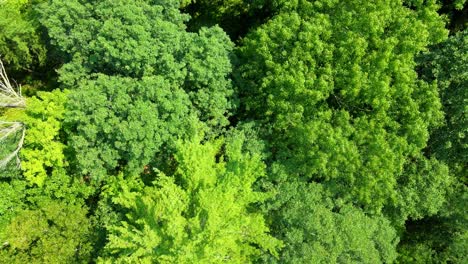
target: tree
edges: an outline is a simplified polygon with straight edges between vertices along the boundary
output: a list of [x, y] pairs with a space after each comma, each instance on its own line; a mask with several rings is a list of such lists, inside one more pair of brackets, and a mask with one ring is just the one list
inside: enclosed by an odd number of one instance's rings
[[[12, 159], [17, 158], [17, 163], [19, 166], [19, 161], [18, 154], [24, 142], [25, 130], [23, 123], [16, 121], [8, 121], [0, 120], [0, 142], [3, 145], [15, 145], [14, 150], [6, 149], [8, 150], [0, 152], [2, 158], [0, 160], [0, 169], [5, 169]], [[0, 59], [0, 109], [3, 108], [25, 108], [25, 100], [21, 94], [21, 86], [16, 90], [11, 84], [6, 73], [4, 66]], [[12, 137], [18, 134], [22, 134], [14, 144], [10, 142]]]
[[467, 259], [467, 253], [468, 233], [466, 227], [468, 224], [468, 218], [466, 214], [466, 205], [468, 201], [468, 194], [466, 186], [458, 186], [462, 190], [456, 190], [451, 200], [446, 203], [446, 207], [437, 215], [419, 220], [415, 221], [409, 221], [406, 225], [406, 230], [401, 236], [402, 240], [398, 247], [399, 254], [398, 261], [401, 263], [464, 263]]
[[33, 0], [7, 0], [0, 2], [0, 28], [2, 28], [0, 35], [0, 57], [7, 65], [10, 70], [15, 71], [29, 69], [34, 65], [39, 65], [45, 63], [46, 53], [46, 49], [40, 35], [39, 24], [35, 16], [33, 8]]
[[285, 247], [277, 260], [266, 255], [264, 262], [269, 263], [391, 263], [397, 258], [396, 249], [398, 238], [396, 232], [389, 221], [381, 216], [370, 217], [361, 210], [349, 204], [345, 204], [342, 199], [336, 200], [331, 199], [321, 184], [313, 183], [308, 183], [291, 180], [276, 187], [277, 195], [273, 201], [267, 204], [266, 214], [270, 217], [272, 232], [280, 239], [284, 241]]
[[30, 184], [36, 184], [40, 187], [49, 174], [54, 170], [59, 170], [67, 166], [64, 154], [65, 146], [60, 137], [62, 126], [63, 117], [65, 112], [65, 105], [67, 98], [67, 91], [63, 92], [59, 90], [55, 90], [51, 92], [39, 92], [36, 96], [26, 99], [27, 105], [26, 109], [19, 111], [11, 110], [6, 112], [4, 115], [10, 119], [19, 120], [24, 126], [25, 134], [19, 155], [21, 162], [21, 168], [23, 175]]
[[429, 45], [442, 41], [446, 36], [443, 21], [437, 13], [437, 6], [434, 1], [408, 3], [400, 1], [374, 1], [370, 2], [354, 1], [277, 1], [278, 15], [248, 35], [238, 50], [241, 63], [236, 74], [245, 116], [257, 120], [263, 125], [265, 138], [269, 141], [274, 160], [282, 163], [289, 172], [289, 177], [309, 181], [321, 182], [333, 196], [364, 208], [366, 212], [377, 214], [387, 204], [395, 203], [398, 187], [398, 178], [405, 174], [403, 168], [408, 159], [418, 156], [426, 145], [430, 128], [439, 123], [442, 117], [441, 107], [436, 86], [419, 80], [415, 69], [415, 56]]
[[90, 235], [89, 231], [90, 229], [89, 221], [86, 217], [87, 210], [77, 205], [55, 202], [51, 202], [35, 210], [26, 210], [19, 213], [6, 228], [5, 236], [1, 237], [2, 241], [2, 246], [0, 250], [0, 258], [2, 262], [13, 263], [52, 263], [77, 262], [86, 261], [91, 249], [88, 239]]
[[203, 28], [197, 33], [187, 33], [184, 23], [190, 17], [179, 12], [180, 1], [176, 0], [152, 1], [148, 0], [135, 2], [106, 0], [98, 3], [91, 1], [71, 1], [55, 0], [41, 6], [40, 11], [42, 24], [46, 27], [51, 40], [63, 53], [66, 63], [60, 70], [60, 79], [68, 88], [76, 88], [81, 80], [92, 78], [96, 73], [129, 77], [139, 79], [145, 76], [161, 76], [174, 86], [183, 88], [189, 95], [195, 111], [197, 111], [200, 119], [216, 130], [228, 124], [227, 118], [235, 105], [231, 100], [233, 93], [231, 81], [227, 78], [231, 71], [230, 55], [233, 45], [227, 36], [219, 27]]
[[22, 177], [0, 182], [1, 191], [0, 198], [0, 262], [10, 263], [79, 262], [87, 262], [93, 249], [91, 245], [95, 240], [95, 236], [91, 231], [91, 223], [85, 203], [95, 191], [95, 187], [88, 185], [82, 178], [70, 176], [62, 169], [54, 168], [43, 181], [41, 186], [30, 184], [29, 180]]
[[41, 22], [46, 27], [52, 42], [62, 53], [67, 63], [59, 70], [60, 78], [64, 86], [73, 89], [68, 106], [70, 115], [67, 121], [71, 144], [78, 158], [76, 166], [80, 172], [95, 179], [101, 179], [107, 174], [115, 174], [119, 171], [131, 174], [142, 172], [144, 168], [167, 143], [191, 133], [191, 122], [202, 124], [207, 137], [214, 137], [220, 134], [229, 123], [228, 118], [235, 106], [232, 84], [228, 77], [231, 71], [230, 55], [233, 45], [223, 31], [217, 27], [199, 29], [198, 33], [186, 32], [184, 23], [189, 17], [179, 12], [180, 2], [176, 0], [131, 2], [125, 1], [70, 1], [54, 0], [40, 6]]
[[140, 186], [119, 181], [114, 203], [124, 208], [125, 216], [122, 222], [109, 227], [109, 242], [106, 246], [103, 262], [115, 262], [122, 263], [135, 261], [151, 263], [217, 263], [222, 262], [243, 263], [255, 260], [263, 250], [275, 255], [281, 243], [270, 236], [262, 215], [251, 206], [262, 200], [267, 194], [254, 191], [251, 187], [257, 179], [264, 176], [265, 167], [257, 153], [243, 152], [244, 136], [240, 131], [235, 138], [227, 139], [225, 143], [220, 140], [208, 142], [201, 144], [199, 137], [189, 141], [178, 141], [175, 159], [178, 165], [173, 175], [166, 176], [162, 171], [151, 186]]
[[70, 144], [75, 152], [78, 172], [97, 180], [103, 180], [105, 176], [115, 174], [119, 171], [123, 171], [127, 174], [132, 175], [143, 172], [144, 166], [148, 164], [162, 148], [166, 144], [190, 133], [192, 124], [189, 97], [184, 91], [160, 76], [146, 77], [139, 81], [131, 78], [115, 77], [100, 75], [96, 79], [85, 82], [74, 92], [70, 96], [68, 109], [65, 120], [67, 128], [70, 134]]
[[428, 149], [433, 154], [439, 159], [445, 161], [462, 182], [468, 183], [468, 173], [466, 170], [466, 162], [468, 158], [468, 119], [467, 114], [468, 110], [467, 106], [468, 96], [468, 78], [466, 72], [468, 72], [468, 30], [453, 35], [446, 41], [432, 48], [431, 51], [426, 53], [420, 57], [420, 67], [423, 78], [430, 82], [435, 82], [437, 83], [445, 115], [444, 124], [433, 131]]
[[385, 208], [385, 214], [398, 226], [403, 226], [405, 220], [410, 219], [413, 221], [437, 215], [446, 205], [449, 201], [454, 189], [455, 179], [449, 172], [448, 167], [443, 163], [434, 158], [428, 159], [421, 155], [409, 161], [405, 165], [404, 170], [404, 174], [399, 177], [398, 182], [398, 190], [396, 190], [396, 196], [395, 203]]
[[[429, 192], [423, 197], [435, 197], [433, 204], [446, 200], [441, 210], [435, 215], [418, 220], [408, 222], [399, 247], [400, 257], [400, 262], [427, 263], [463, 263], [467, 261], [466, 246], [468, 242], [467, 235], [468, 218], [466, 214], [467, 194], [467, 180], [466, 163], [468, 156], [466, 135], [468, 125], [466, 116], [468, 95], [466, 88], [468, 84], [466, 74], [468, 67], [467, 30], [454, 35], [444, 42], [432, 47], [430, 51], [423, 54], [419, 57], [419, 70], [421, 75], [426, 81], [437, 83], [442, 102], [444, 113], [444, 123], [432, 132], [426, 152], [431, 155], [446, 163], [453, 178], [445, 199], [431, 195], [436, 189], [428, 188]], [[428, 181], [432, 184], [438, 181], [436, 177]], [[428, 203], [415, 203], [418, 206]], [[401, 200], [409, 196], [404, 194]]]

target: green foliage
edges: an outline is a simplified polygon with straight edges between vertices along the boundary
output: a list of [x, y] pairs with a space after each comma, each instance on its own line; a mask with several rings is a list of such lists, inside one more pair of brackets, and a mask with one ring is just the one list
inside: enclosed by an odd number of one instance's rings
[[40, 10], [43, 24], [47, 29], [52, 41], [60, 50], [69, 55], [72, 62], [62, 69], [62, 78], [78, 79], [90, 73], [102, 72], [109, 75], [120, 74], [127, 76], [134, 77], [159, 73], [177, 78], [177, 72], [184, 66], [178, 60], [187, 44], [187, 39], [181, 37], [184, 27], [183, 22], [189, 18], [179, 13], [177, 0], [154, 1], [113, 1], [109, 0], [96, 2], [90, 1], [69, 1], [55, 0], [41, 6]]
[[26, 187], [26, 183], [23, 181], [19, 181], [15, 180], [10, 182], [1, 182], [0, 185], [1, 190], [0, 195], [0, 234], [2, 234], [5, 228], [9, 223], [11, 219], [15, 216], [17, 212], [27, 208], [24, 202], [26, 195], [25, 191]]
[[453, 6], [458, 10], [464, 9], [463, 8], [466, 3], [466, 0], [456, 0], [453, 2]]
[[259, 120], [265, 129], [265, 138], [270, 141], [274, 159], [279, 161], [289, 170], [291, 177], [322, 182], [326, 188], [346, 201], [364, 207], [367, 212], [378, 213], [384, 205], [395, 203], [398, 187], [397, 183], [407, 159], [418, 155], [426, 145], [430, 128], [438, 123], [442, 117], [436, 86], [417, 80], [414, 57], [417, 53], [426, 49], [427, 45], [439, 42], [446, 36], [443, 21], [436, 12], [437, 6], [431, 1], [408, 8], [399, 1], [323, 1], [278, 1], [280, 14], [247, 36], [238, 51], [241, 61], [237, 75], [246, 117]]
[[109, 0], [96, 2], [92, 1], [70, 1], [56, 0], [41, 6], [42, 22], [46, 27], [53, 43], [64, 53], [64, 57], [70, 61], [60, 69], [60, 79], [65, 85], [75, 88], [81, 79], [85, 79], [97, 73], [138, 78], [145, 76], [162, 76], [172, 85], [183, 88], [189, 95], [193, 105], [199, 113], [199, 118], [211, 127], [219, 128], [228, 124], [226, 117], [235, 104], [227, 100], [233, 95], [232, 84], [226, 77], [231, 71], [230, 54], [233, 45], [227, 36], [219, 27], [203, 28], [197, 33], [186, 33], [184, 22], [188, 20], [188, 16], [179, 12], [179, 0], [151, 1], [117, 1]]
[[29, 208], [36, 208], [42, 204], [46, 204], [52, 201], [59, 201], [65, 203], [70, 203], [84, 205], [87, 198], [95, 191], [94, 187], [86, 184], [83, 180], [67, 175], [64, 171], [56, 169], [45, 179], [41, 187], [36, 185], [31, 186], [27, 180], [18, 179], [14, 179], [8, 182], [1, 182], [0, 184], [2, 191], [0, 194], [0, 234], [4, 229], [10, 220], [20, 212]]
[[50, 203], [33, 210], [26, 210], [19, 213], [6, 228], [6, 236], [1, 237], [2, 247], [0, 250], [0, 258], [3, 263], [58, 263], [85, 262], [91, 249], [88, 239], [89, 237], [89, 221], [86, 216], [87, 210], [77, 205], [55, 202]]
[[159, 76], [151, 77], [146, 77], [139, 81], [131, 78], [113, 77], [99, 75], [96, 80], [91, 80], [83, 83], [78, 90], [70, 95], [66, 122], [69, 131], [73, 131], [70, 137], [70, 144], [74, 149], [79, 172], [94, 179], [100, 179], [118, 170], [123, 170], [127, 173], [132, 174], [143, 172], [144, 168], [159, 151], [164, 144], [184, 136], [190, 132], [191, 123], [190, 114], [190, 101], [187, 94], [181, 89]]
[[34, 14], [33, 9], [33, 0], [4, 0], [0, 2], [0, 58], [6, 63], [8, 68], [15, 70], [31, 69], [34, 64], [41, 64], [45, 62], [46, 51], [45, 47], [41, 39], [38, 21]]
[[[467, 121], [468, 51], [466, 0], [377, 0], [373, 1], [305, 0], [0, 0], [0, 56], [16, 80], [22, 80], [24, 97], [4, 85], [5, 109], [0, 109], [1, 156], [10, 162], [0, 170], [0, 263], [451, 263], [468, 263]], [[18, 149], [21, 169], [14, 165]]]
[[451, 29], [450, 30], [452, 34], [457, 32], [466, 30], [468, 27], [468, 6], [466, 0], [440, 0], [442, 6], [439, 12], [447, 17], [447, 28]]
[[6, 120], [17, 121], [21, 122], [25, 125], [26, 131], [23, 147], [20, 152], [21, 166], [23, 175], [30, 184], [34, 184], [41, 186], [47, 177], [47, 173], [53, 170], [60, 170], [66, 166], [64, 151], [65, 146], [60, 140], [63, 119], [65, 111], [65, 105], [67, 98], [67, 91], [63, 92], [59, 90], [51, 92], [39, 92], [36, 96], [26, 99], [26, 109], [9, 109], [1, 116]]
[[60, 140], [60, 135], [65, 109], [65, 105], [67, 97], [67, 92], [63, 92], [56, 90], [52, 92], [39, 92], [36, 97], [28, 98], [25, 112], [25, 116], [22, 120], [26, 125], [26, 130], [25, 142], [21, 152], [22, 168], [24, 177], [31, 183], [41, 186], [47, 176], [47, 172], [53, 170], [60, 170], [66, 166], [64, 151], [65, 146]]
[[266, 194], [253, 191], [252, 185], [260, 177], [264, 176], [264, 166], [258, 154], [242, 152], [245, 137], [239, 132], [236, 138], [228, 139], [221, 153], [222, 140], [201, 144], [198, 139], [190, 141], [178, 141], [175, 158], [178, 164], [176, 172], [170, 177], [161, 172], [152, 186], [136, 188], [131, 188], [121, 181], [121, 189], [112, 201], [126, 209], [125, 220], [115, 226], [110, 227], [109, 242], [106, 247], [107, 256], [100, 261], [124, 263], [132, 262], [153, 263], [218, 263], [222, 262], [245, 263], [253, 260], [263, 251], [268, 251], [274, 255], [281, 242], [268, 235], [268, 229], [264, 222], [262, 215], [250, 208], [254, 203], [263, 200]]
[[185, 9], [192, 17], [188, 24], [190, 29], [194, 30], [207, 25], [212, 25], [219, 24], [229, 35], [232, 40], [237, 40], [242, 37], [253, 27], [257, 26], [265, 21], [268, 17], [272, 15], [273, 10], [270, 1], [264, 0], [191, 0], [192, 3], [185, 7]]
[[1, 182], [0, 207], [0, 262], [5, 263], [55, 263], [86, 262], [92, 249], [91, 245], [95, 236], [90, 233], [91, 228], [90, 221], [84, 201], [94, 192], [94, 188], [88, 185], [82, 180], [70, 176], [55, 168], [49, 176], [45, 179], [41, 187], [36, 185], [31, 186], [27, 180], [19, 180], [15, 179], [8, 182]]
[[69, 60], [60, 70], [60, 80], [67, 86], [78, 90], [69, 101], [70, 114], [67, 120], [71, 137], [71, 145], [76, 153], [79, 171], [96, 179], [121, 171], [132, 174], [142, 172], [144, 166], [150, 162], [166, 143], [188, 134], [195, 119], [201, 120], [208, 137], [219, 135], [228, 123], [228, 119], [234, 106], [232, 85], [227, 76], [231, 71], [230, 54], [233, 45], [219, 27], [203, 28], [197, 33], [186, 33], [184, 22], [189, 18], [178, 10], [180, 4], [177, 0], [155, 1], [101, 1], [95, 4], [90, 1], [65, 1], [55, 0], [41, 6], [42, 22], [53, 42]]
[[[460, 224], [453, 221], [455, 219], [437, 218], [430, 218], [420, 222], [413, 223], [408, 227], [409, 229], [403, 236], [404, 241], [399, 246], [399, 252], [398, 263], [419, 263], [423, 264], [428, 263], [466, 263], [467, 259], [468, 232], [466, 230], [466, 226], [460, 229]], [[466, 225], [466, 219], [462, 223]]]
[[442, 210], [436, 215], [416, 221], [410, 221], [405, 224], [406, 229], [402, 236], [402, 240], [398, 247], [399, 255], [398, 262], [403, 263], [465, 263], [467, 259], [467, 248], [468, 242], [467, 238], [468, 214], [466, 214], [466, 206], [468, 203], [468, 188], [463, 184], [457, 182], [452, 187]]
[[285, 242], [285, 247], [279, 260], [265, 259], [266, 263], [392, 263], [396, 258], [396, 245], [398, 241], [395, 230], [391, 226], [389, 221], [382, 217], [370, 217], [364, 214], [361, 210], [346, 204], [340, 199], [334, 201], [329, 198], [322, 185], [314, 183], [290, 182], [278, 186], [278, 196], [270, 206], [268, 213], [272, 218], [272, 229], [279, 238]]
[[464, 230], [464, 231], [456, 236], [451, 243], [445, 252], [441, 259], [441, 262], [461, 263], [465, 263], [468, 262], [468, 231]]
[[408, 218], [415, 219], [420, 219], [428, 216], [432, 216], [439, 212], [443, 207], [446, 202], [454, 183], [454, 178], [449, 173], [447, 166], [433, 158], [429, 160], [421, 156], [408, 162], [405, 166], [404, 174], [399, 177], [397, 195], [395, 204], [390, 210], [386, 211], [387, 215], [392, 216], [393, 220], [397, 221], [403, 221]]
[[437, 82], [445, 116], [445, 124], [432, 133], [429, 149], [440, 159], [448, 163], [452, 170], [464, 184], [468, 183], [468, 172], [466, 169], [466, 163], [468, 159], [468, 56], [468, 30], [456, 34], [421, 57], [422, 76], [427, 80]]

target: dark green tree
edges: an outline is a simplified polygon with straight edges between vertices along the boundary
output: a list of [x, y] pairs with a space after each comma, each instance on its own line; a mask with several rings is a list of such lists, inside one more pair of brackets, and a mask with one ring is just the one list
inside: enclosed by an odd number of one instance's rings
[[436, 82], [438, 86], [444, 112], [444, 123], [432, 133], [428, 150], [439, 159], [445, 161], [450, 167], [453, 172], [464, 184], [468, 184], [468, 172], [466, 169], [468, 158], [468, 77], [468, 30], [456, 34], [443, 43], [436, 46], [429, 52], [420, 57], [420, 65], [423, 78], [430, 82]]
[[[437, 82], [445, 115], [444, 123], [432, 132], [428, 147], [426, 152], [436, 157], [447, 164], [454, 179], [448, 194], [448, 198], [442, 209], [438, 214], [415, 221], [410, 221], [405, 224], [406, 229], [399, 247], [399, 262], [404, 263], [467, 263], [468, 228], [468, 217], [466, 213], [466, 207], [468, 203], [467, 176], [468, 142], [466, 136], [468, 131], [467, 110], [468, 94], [467, 90], [468, 84], [468, 39], [467, 30], [454, 35], [444, 42], [431, 48], [431, 50], [420, 56], [420, 72], [422, 77], [429, 82]], [[431, 183], [437, 182], [437, 178], [429, 177]], [[417, 203], [418, 206], [425, 203]], [[428, 170], [429, 175], [433, 174]], [[432, 197], [427, 195], [422, 197]]]
[[446, 26], [450, 29], [451, 33], [457, 33], [455, 32], [466, 30], [468, 27], [468, 6], [466, 0], [440, 0], [442, 6], [439, 12], [447, 17], [448, 21]]
[[195, 108], [199, 113], [199, 118], [210, 126], [217, 127], [226, 125], [228, 112], [233, 108], [233, 104], [229, 99], [233, 92], [231, 83], [227, 76], [231, 71], [231, 65], [229, 55], [233, 45], [227, 36], [219, 27], [203, 28], [197, 33], [187, 33], [184, 23], [190, 17], [179, 12], [179, 0], [152, 1], [148, 0], [131, 2], [106, 0], [95, 3], [91, 1], [69, 1], [55, 0], [41, 6], [42, 21], [52, 41], [63, 53], [64, 59], [68, 62], [60, 70], [60, 80], [68, 87], [76, 88], [80, 80], [92, 78], [97, 73], [137, 78], [156, 75], [164, 77], [170, 84], [182, 88], [188, 93]]
[[185, 137], [191, 130], [190, 101], [188, 96], [183, 90], [161, 77], [146, 77], [141, 80], [119, 77], [111, 77], [101, 74], [97, 79], [84, 82], [75, 92], [70, 95], [66, 124], [71, 133], [70, 138], [76, 157], [78, 172], [89, 176], [94, 179], [101, 179], [109, 174], [114, 174], [120, 171], [130, 174], [143, 172], [144, 167], [152, 160], [165, 143], [175, 140], [179, 137]]
[[62, 53], [67, 62], [59, 71], [60, 79], [65, 86], [77, 91], [71, 94], [68, 122], [72, 148], [76, 151], [78, 170], [95, 178], [100, 178], [106, 174], [121, 171], [128, 173], [140, 173], [144, 167], [166, 143], [190, 133], [190, 123], [201, 121], [202, 127], [208, 137], [218, 135], [228, 123], [228, 119], [235, 105], [232, 86], [228, 76], [231, 71], [230, 53], [234, 45], [219, 27], [201, 28], [198, 33], [188, 33], [184, 24], [190, 17], [179, 12], [180, 0], [130, 2], [126, 1], [69, 1], [53, 0], [41, 6], [42, 21], [53, 43]]
[[183, 9], [193, 17], [188, 23], [190, 30], [196, 30], [201, 27], [209, 25], [215, 25], [217, 24], [227, 32], [233, 41], [239, 40], [246, 35], [248, 31], [260, 25], [273, 15], [275, 11], [270, 0], [191, 0], [189, 4]]
[[272, 232], [284, 242], [285, 246], [278, 260], [266, 256], [263, 262], [270, 263], [391, 263], [397, 258], [396, 247], [398, 240], [396, 232], [389, 221], [381, 216], [369, 217], [361, 210], [351, 205], [345, 203], [340, 199], [335, 201], [329, 197], [321, 184], [300, 182], [291, 180], [277, 187], [280, 191], [277, 198], [268, 205], [268, 215], [271, 219]]

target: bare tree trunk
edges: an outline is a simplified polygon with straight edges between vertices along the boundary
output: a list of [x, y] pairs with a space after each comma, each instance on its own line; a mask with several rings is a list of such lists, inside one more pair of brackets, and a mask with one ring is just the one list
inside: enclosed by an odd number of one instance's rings
[[9, 163], [12, 159], [16, 157], [17, 167], [20, 168], [21, 166], [20, 160], [18, 155], [24, 143], [25, 134], [26, 130], [23, 124], [19, 122], [16, 122], [16, 123], [4, 129], [0, 130], [0, 142], [4, 141], [7, 138], [12, 134], [16, 134], [17, 132], [22, 131], [22, 133], [19, 141], [15, 150], [7, 155], [7, 156], [0, 160], [0, 168], [5, 168]]
[[[21, 132], [21, 136], [14, 151], [8, 154], [4, 158], [0, 157], [0, 169], [6, 167], [12, 159], [16, 158], [17, 166], [20, 167], [20, 160], [18, 155], [23, 145], [26, 131], [24, 124], [20, 122], [14, 122], [0, 121], [0, 144], [4, 144], [6, 140], [10, 137], [15, 135]], [[16, 91], [11, 84], [8, 78], [3, 64], [0, 59], [0, 108], [26, 108], [25, 100], [22, 96], [20, 86]]]
[[25, 101], [21, 94], [21, 86], [18, 87], [17, 92], [13, 87], [10, 82], [8, 78], [3, 64], [0, 59], [0, 107], [7, 108], [12, 108], [10, 107], [19, 108], [25, 108]]

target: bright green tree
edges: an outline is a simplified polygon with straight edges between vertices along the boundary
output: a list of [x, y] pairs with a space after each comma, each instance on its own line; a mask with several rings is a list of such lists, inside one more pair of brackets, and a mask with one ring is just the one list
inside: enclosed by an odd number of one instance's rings
[[334, 195], [364, 208], [366, 212], [377, 213], [387, 204], [396, 203], [399, 177], [403, 177], [405, 164], [413, 157], [419, 157], [421, 151], [426, 145], [431, 127], [437, 124], [442, 118], [441, 106], [436, 86], [419, 80], [415, 69], [415, 55], [445, 38], [444, 22], [437, 13], [437, 4], [433, 1], [414, 1], [410, 4], [399, 1], [348, 1], [325, 0], [321, 1], [277, 1], [279, 14], [247, 36], [238, 51], [241, 61], [237, 75], [246, 118], [254, 118], [263, 125], [265, 138], [269, 141], [273, 159], [283, 164], [291, 177], [320, 182]]
[[125, 216], [122, 222], [109, 227], [109, 241], [105, 249], [105, 257], [100, 261], [112, 263], [126, 263], [130, 262], [155, 263], [245, 263], [253, 261], [263, 252], [267, 251], [275, 255], [280, 245], [279, 241], [270, 236], [262, 215], [252, 207], [254, 203], [261, 201], [266, 197], [265, 193], [253, 191], [252, 186], [257, 179], [265, 175], [265, 167], [257, 153], [242, 151], [245, 137], [242, 133], [236, 133], [236, 137], [229, 139], [224, 143], [220, 140], [207, 142], [203, 144], [197, 139], [190, 141], [178, 141], [175, 159], [178, 165], [173, 175], [167, 176], [161, 171], [152, 186], [131, 187], [121, 180], [113, 203], [124, 208]]
[[22, 120], [26, 126], [26, 133], [24, 145], [21, 151], [22, 169], [24, 177], [31, 183], [41, 186], [49, 173], [54, 170], [60, 170], [67, 166], [64, 154], [65, 145], [61, 136], [62, 130], [62, 126], [67, 98], [67, 92], [56, 90], [52, 92], [40, 92], [35, 96], [26, 100], [27, 107], [25, 111], [25, 116]]
[[43, 64], [45, 60], [46, 54], [45, 46], [41, 38], [39, 27], [39, 23], [33, 9], [33, 3], [38, 2], [33, 0], [2, 0], [0, 4], [0, 58], [6, 63], [8, 68], [12, 70], [21, 70], [30, 69], [35, 64]]
[[0, 263], [25, 263], [88, 262], [90, 253], [94, 250], [91, 246], [96, 236], [91, 233], [91, 224], [85, 202], [95, 191], [94, 187], [87, 184], [84, 179], [67, 175], [63, 169], [54, 168], [43, 181], [41, 186], [33, 185], [25, 178], [11, 179], [7, 182], [0, 182], [1, 191], [0, 196]]
[[6, 228], [5, 235], [1, 237], [2, 245], [0, 251], [0, 260], [4, 263], [60, 263], [83, 262], [87, 260], [91, 249], [89, 241], [90, 233], [90, 227], [89, 220], [86, 216], [88, 210], [78, 205], [56, 202], [51, 202], [33, 210], [24, 210], [14, 217], [11, 222]]
[[39, 92], [36, 96], [25, 99], [25, 109], [10, 109], [3, 114], [3, 118], [7, 120], [21, 122], [24, 126], [25, 132], [24, 141], [21, 148], [19, 157], [23, 175], [30, 184], [42, 185], [47, 176], [47, 172], [53, 170], [60, 170], [66, 166], [64, 151], [65, 146], [61, 140], [62, 123], [65, 111], [65, 104], [67, 100], [67, 92], [63, 92], [59, 90], [51, 92]]

